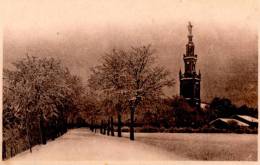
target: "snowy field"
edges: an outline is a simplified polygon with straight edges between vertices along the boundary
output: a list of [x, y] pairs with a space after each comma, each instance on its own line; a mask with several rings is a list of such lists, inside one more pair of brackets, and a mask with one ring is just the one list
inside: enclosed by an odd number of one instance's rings
[[206, 133], [192, 133], [194, 134], [186, 133], [137, 133], [137, 141], [142, 142], [151, 146], [155, 146], [159, 148], [163, 149], [173, 154], [182, 156], [191, 160], [204, 160], [221, 161], [225, 160], [242, 161], [257, 161], [257, 134], [249, 134], [213, 133], [208, 134]]
[[136, 133], [136, 141], [130, 141], [128, 138], [128, 133], [124, 133], [122, 138], [108, 136], [90, 132], [87, 128], [81, 128], [79, 129], [74, 129], [70, 130], [65, 134], [54, 141], [50, 141], [45, 145], [40, 145], [33, 147], [33, 153], [26, 151], [17, 155], [11, 159], [4, 162], [9, 163], [16, 161], [25, 161], [36, 162], [45, 160], [52, 161], [153, 161], [176, 160], [257, 160], [257, 135], [241, 134], [190, 134], [180, 133], [176, 134], [170, 133]]

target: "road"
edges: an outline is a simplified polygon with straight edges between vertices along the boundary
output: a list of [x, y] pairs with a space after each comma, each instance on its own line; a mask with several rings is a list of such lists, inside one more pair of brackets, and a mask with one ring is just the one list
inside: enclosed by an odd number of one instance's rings
[[141, 142], [135, 141], [131, 141], [127, 138], [123, 137], [121, 138], [103, 135], [96, 133], [90, 132], [87, 128], [71, 129], [67, 133], [53, 141], [49, 141], [46, 145], [39, 145], [32, 148], [33, 152], [26, 151], [17, 155], [11, 159], [7, 160], [7, 162], [18, 161], [23, 161], [36, 162], [48, 160], [49, 161], [138, 161], [171, 160], [186, 160], [186, 158], [180, 157], [172, 153], [155, 146], [149, 145]]
[[220, 161], [227, 160], [253, 161], [257, 160], [257, 134], [217, 134], [196, 133], [192, 134], [188, 133], [136, 133], [136, 141], [129, 141], [129, 133], [123, 133], [123, 137], [119, 138], [91, 132], [89, 129], [83, 128], [69, 130], [67, 133], [53, 141], [49, 141], [46, 145], [40, 145], [33, 147], [33, 153], [26, 151], [4, 162], [23, 161], [33, 162], [50, 161], [100, 161], [104, 162], [109, 161], [158, 161], [193, 160], [216, 160]]

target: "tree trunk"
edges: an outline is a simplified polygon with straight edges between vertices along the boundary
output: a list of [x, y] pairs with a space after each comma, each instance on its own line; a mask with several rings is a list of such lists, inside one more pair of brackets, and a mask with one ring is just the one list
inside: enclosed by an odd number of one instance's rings
[[11, 148], [10, 152], [10, 156], [13, 157], [14, 156], [13, 153], [13, 146], [11, 144], [11, 146], [10, 150]]
[[107, 128], [106, 125], [105, 120], [103, 123], [103, 134], [106, 135]]
[[2, 160], [5, 160], [6, 158], [6, 144], [4, 140], [2, 143]]
[[29, 116], [27, 111], [26, 114], [26, 132], [27, 140], [29, 147], [31, 154], [32, 152], [31, 140], [30, 136], [29, 129]]
[[111, 136], [114, 136], [114, 128], [113, 117], [112, 115], [110, 119], [111, 131]]
[[51, 131], [51, 139], [54, 140], [55, 140], [55, 123], [54, 122], [56, 121], [52, 120], [49, 122], [51, 122], [49, 127]]
[[18, 146], [14, 146], [14, 154], [15, 156], [18, 152]]
[[97, 130], [97, 126], [95, 122], [94, 127], [94, 131], [96, 134]]
[[65, 115], [63, 111], [64, 111], [64, 108], [61, 108], [61, 120], [60, 118], [61, 126], [61, 134], [62, 136], [65, 132], [65, 125], [66, 127], [65, 122], [64, 118], [65, 120]]
[[107, 134], [109, 137], [110, 133], [110, 119], [108, 119], [107, 128]]
[[46, 144], [46, 135], [45, 131], [44, 124], [43, 114], [41, 114], [40, 119], [40, 125], [41, 139], [41, 144]]
[[91, 119], [91, 123], [90, 128], [92, 132], [94, 131], [93, 124], [93, 119]]
[[121, 131], [122, 127], [121, 116], [121, 112], [118, 112], [118, 120], [117, 124], [118, 128], [118, 137], [122, 137], [122, 129]]
[[135, 106], [131, 107], [131, 117], [130, 130], [130, 140], [134, 140], [134, 115], [135, 107], [133, 107]]
[[68, 128], [68, 123], [67, 122], [68, 116], [66, 112], [66, 109], [63, 110], [65, 111], [63, 115], [64, 116], [63, 119], [64, 126], [63, 124], [64, 132], [65, 133], [66, 133]]
[[107, 127], [106, 129], [106, 124], [103, 125], [104, 127], [103, 126], [104, 130], [103, 134], [106, 135], [106, 131]]
[[42, 144], [43, 142], [42, 134], [41, 121], [41, 117], [39, 115], [39, 125], [38, 123], [39, 132], [40, 136], [39, 134], [40, 138], [39, 144]]
[[64, 122], [64, 133], [66, 133], [68, 129], [67, 117], [65, 117]]
[[100, 134], [103, 134], [103, 120], [101, 120], [100, 130]]
[[58, 136], [58, 124], [56, 119], [55, 124], [55, 140]]

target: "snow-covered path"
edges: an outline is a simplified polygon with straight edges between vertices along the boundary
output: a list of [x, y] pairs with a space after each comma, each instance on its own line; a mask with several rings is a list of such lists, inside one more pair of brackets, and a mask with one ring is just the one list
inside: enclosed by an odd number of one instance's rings
[[186, 159], [175, 155], [174, 154], [154, 146], [149, 145], [136, 141], [131, 141], [127, 138], [121, 138], [108, 136], [90, 132], [87, 128], [81, 128], [79, 129], [73, 129], [68, 131], [67, 133], [53, 141], [49, 141], [46, 145], [40, 145], [33, 147], [33, 152], [26, 151], [17, 155], [11, 159], [7, 160], [7, 162], [18, 161], [31, 161], [35, 162], [47, 160], [50, 161], [90, 161], [120, 161], [124, 160], [131, 161], [137, 161], [170, 160], [184, 160]]

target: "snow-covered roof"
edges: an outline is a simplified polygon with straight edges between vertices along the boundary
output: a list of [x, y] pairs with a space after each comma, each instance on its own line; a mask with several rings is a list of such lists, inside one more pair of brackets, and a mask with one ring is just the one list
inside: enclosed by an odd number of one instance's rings
[[257, 123], [258, 121], [258, 119], [250, 116], [244, 115], [236, 115], [239, 117], [245, 120], [250, 122], [254, 122]]
[[207, 105], [210, 105], [206, 103], [201, 103], [200, 106], [202, 109], [205, 109]]
[[228, 124], [230, 123], [228, 122], [232, 122], [232, 121], [237, 123], [237, 125], [241, 126], [248, 127], [249, 125], [245, 123], [235, 119], [225, 118], [219, 118], [215, 120], [209, 123], [212, 124], [217, 121], [219, 120], [224, 122]]

